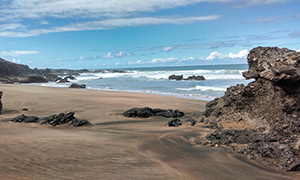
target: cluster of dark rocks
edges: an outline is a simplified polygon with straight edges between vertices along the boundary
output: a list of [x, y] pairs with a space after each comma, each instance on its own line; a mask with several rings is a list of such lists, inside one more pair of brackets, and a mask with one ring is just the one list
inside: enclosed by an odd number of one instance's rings
[[92, 126], [92, 125], [89, 121], [85, 120], [81, 120], [75, 117], [74, 114], [76, 113], [72, 112], [67, 112], [69, 113], [62, 113], [53, 115], [48, 117], [44, 117], [40, 118], [36, 116], [27, 116], [23, 114], [15, 118], [10, 120], [10, 121], [14, 122], [33, 123], [48, 124], [52, 126], [56, 126], [65, 124], [70, 125], [75, 127], [88, 126]]
[[253, 79], [255, 80], [247, 85], [239, 85], [228, 88], [224, 96], [216, 99], [207, 104], [207, 108], [200, 121], [212, 124], [216, 127], [222, 128], [222, 123], [227, 122], [238, 122], [245, 123], [251, 127], [250, 131], [228, 130], [220, 130], [214, 134], [210, 135], [208, 139], [214, 139], [214, 143], [229, 145], [232, 140], [235, 143], [241, 143], [238, 136], [241, 136], [242, 142], [248, 144], [243, 152], [253, 159], [260, 159], [271, 162], [269, 164], [280, 168], [285, 171], [300, 170], [300, 74], [300, 53], [285, 48], [269, 47], [258, 47], [249, 52], [248, 58], [249, 70], [242, 74], [247, 79]]
[[196, 124], [196, 120], [189, 118], [185, 120], [179, 119], [184, 116], [185, 116], [184, 112], [178, 111], [180, 110], [175, 110], [169, 109], [167, 110], [156, 108], [153, 109], [148, 107], [143, 107], [145, 108], [133, 108], [129, 110], [122, 113], [121, 115], [125, 116], [126, 117], [132, 117], [147, 118], [153, 116], [160, 116], [166, 118], [168, 118], [168, 126], [173, 127], [178, 127], [182, 125], [184, 123], [191, 123], [191, 126], [194, 126]]
[[196, 120], [192, 118], [189, 118], [185, 120], [182, 120], [178, 118], [172, 118], [174, 117], [168, 119], [168, 126], [171, 127], [178, 127], [182, 125], [184, 123], [190, 123], [192, 127], [193, 126], [196, 124]]
[[159, 116], [168, 118], [172, 117], [174, 118], [179, 117], [183, 117], [185, 114], [182, 112], [178, 110], [174, 110], [170, 109], [166, 110], [157, 108], [153, 109], [148, 107], [143, 107], [145, 108], [133, 108], [121, 114], [126, 117], [134, 117], [147, 118], [151, 116]]
[[92, 70], [82, 69], [78, 70], [62, 69], [36, 69], [38, 68], [32, 69], [30, 68], [26, 65], [19, 64], [4, 60], [4, 59], [0, 58], [0, 83], [4, 84], [23, 83], [42, 83], [49, 82], [66, 83], [76, 79], [74, 76], [78, 76], [82, 73], [127, 73], [127, 71], [119, 70]]
[[205, 80], [204, 76], [199, 76], [201, 75], [195, 76], [197, 75], [189, 76], [186, 78], [183, 77], [183, 75], [172, 75], [167, 78], [170, 80], [174, 80], [178, 81], [185, 80], [193, 80], [198, 81]]

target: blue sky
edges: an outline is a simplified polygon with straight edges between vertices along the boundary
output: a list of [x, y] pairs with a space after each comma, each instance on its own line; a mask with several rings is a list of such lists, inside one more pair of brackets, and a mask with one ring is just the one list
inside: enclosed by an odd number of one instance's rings
[[54, 0], [0, 0], [0, 57], [18, 63], [27, 64], [33, 68], [88, 68], [92, 69], [103, 68], [143, 67], [162, 66], [195, 65], [224, 64], [237, 64], [246, 63], [246, 56], [251, 49], [257, 46], [274, 46], [285, 47], [296, 50], [300, 50], [300, 0], [163, 0]]

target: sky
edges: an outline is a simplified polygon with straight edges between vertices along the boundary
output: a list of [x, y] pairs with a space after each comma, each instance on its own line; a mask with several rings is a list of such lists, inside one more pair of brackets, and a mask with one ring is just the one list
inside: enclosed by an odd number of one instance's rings
[[0, 0], [0, 57], [16, 63], [26, 64], [33, 68], [61, 68], [80, 69], [85, 68], [92, 69], [138, 67], [175, 66], [230, 64], [243, 64], [247, 62], [246, 57], [250, 50], [258, 46], [271, 46], [286, 47], [300, 52], [300, 0], [294, 0], [150, 0], [33, 0]]

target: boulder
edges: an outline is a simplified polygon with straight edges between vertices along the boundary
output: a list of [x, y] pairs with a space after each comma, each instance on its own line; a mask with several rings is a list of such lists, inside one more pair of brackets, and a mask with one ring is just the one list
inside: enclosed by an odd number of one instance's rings
[[168, 109], [169, 110], [157, 109], [159, 108], [154, 109], [147, 107], [143, 107], [145, 108], [133, 108], [121, 114], [126, 117], [134, 117], [147, 118], [151, 116], [159, 116], [168, 118], [173, 117], [173, 118], [180, 117], [184, 116], [184, 113], [178, 110], [174, 110]]
[[187, 78], [183, 80], [197, 80], [195, 81], [207, 80], [203, 77], [205, 76], [200, 76], [199, 74], [198, 76], [192, 75], [194, 76], [190, 76]]
[[168, 126], [171, 127], [178, 127], [182, 125], [182, 121], [180, 119], [176, 118], [172, 118], [174, 117], [168, 119]]
[[66, 76], [65, 79], [72, 80], [76, 80], [76, 78], [70, 75], [68, 76]]
[[187, 120], [186, 118], [185, 123], [189, 123], [190, 121], [192, 127], [193, 126], [195, 125], [197, 121], [195, 119], [191, 118], [188, 119]]
[[85, 120], [81, 120], [74, 117], [75, 112], [70, 112], [66, 113], [63, 113], [57, 114], [47, 117], [40, 118], [35, 116], [26, 116], [23, 114], [15, 118], [10, 120], [10, 121], [15, 122], [34, 123], [46, 124], [50, 124], [52, 126], [56, 126], [65, 124], [74, 126], [75, 127], [88, 126], [92, 126], [92, 125], [89, 121]]
[[47, 81], [57, 82], [55, 81], [57, 81], [59, 77], [57, 75], [51, 74], [46, 74], [45, 77]]
[[183, 75], [171, 75], [171, 77], [170, 75], [168, 79], [171, 80], [175, 80], [180, 81], [178, 80], [183, 80]]
[[66, 78], [60, 78], [60, 77], [55, 81], [58, 83], [66, 83], [71, 82]]
[[49, 82], [43, 77], [39, 76], [28, 76], [30, 77], [22, 78], [20, 81], [20, 83], [45, 83]]
[[[250, 158], [268, 160], [272, 159], [272, 166], [280, 167], [283, 171], [299, 170], [300, 168], [300, 72], [300, 53], [295, 51], [284, 48], [270, 47], [257, 47], [250, 51], [248, 58], [249, 70], [243, 73], [245, 79], [255, 79], [246, 86], [241, 84], [228, 88], [223, 97], [217, 98], [206, 104], [207, 108], [200, 121], [216, 125], [222, 128], [222, 123], [227, 122], [243, 122], [250, 126], [251, 130], [264, 136], [264, 140], [256, 142], [251, 138], [248, 142], [248, 146], [246, 152]], [[232, 131], [233, 137], [240, 132]]]
[[70, 85], [69, 88], [86, 88], [86, 85], [84, 84], [78, 84], [74, 83]]
[[26, 116], [23, 114], [21, 115], [16, 117], [10, 120], [10, 121], [14, 122], [18, 122], [31, 123], [37, 123], [40, 119], [38, 117], [34, 116]]

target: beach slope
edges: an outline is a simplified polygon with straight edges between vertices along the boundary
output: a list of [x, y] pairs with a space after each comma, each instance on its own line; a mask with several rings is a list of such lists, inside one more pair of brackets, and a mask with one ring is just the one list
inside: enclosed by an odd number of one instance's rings
[[[160, 117], [153, 117], [145, 119], [137, 118], [127, 118], [117, 114], [121, 113], [133, 107], [147, 107], [167, 109], [178, 109], [185, 112], [187, 116], [195, 117], [195, 113], [204, 111], [206, 102], [202, 101], [164, 96], [123, 92], [115, 92], [78, 89], [55, 88], [15, 85], [1, 85], [0, 89], [4, 92], [2, 102], [4, 106], [0, 120], [0, 179], [30, 180], [35, 179], [43, 180], [54, 179], [68, 179], [72, 180], [79, 179], [204, 179], [293, 179], [300, 177], [293, 173], [285, 173], [250, 160], [245, 157], [238, 155], [223, 147], [210, 147], [193, 144], [192, 137], [201, 137], [212, 131], [200, 123], [193, 127], [187, 124], [177, 128], [166, 127], [167, 119]], [[48, 125], [19, 123], [8, 122], [8, 120], [22, 114], [38, 116], [47, 116], [73, 110], [78, 118], [89, 120], [94, 126], [77, 128], [68, 126], [52, 127]], [[21, 111], [25, 107], [30, 111]]]

